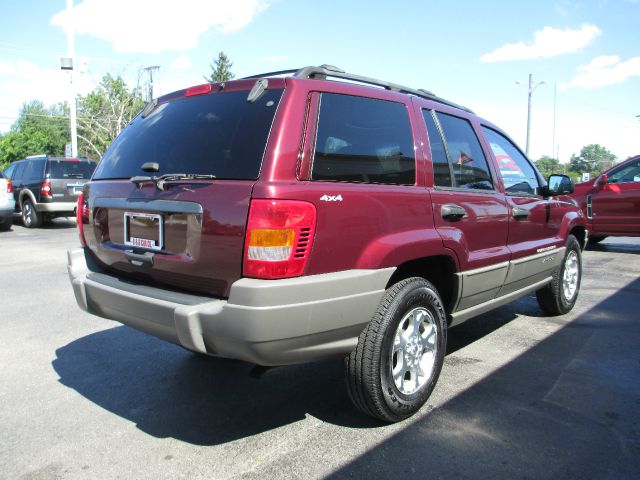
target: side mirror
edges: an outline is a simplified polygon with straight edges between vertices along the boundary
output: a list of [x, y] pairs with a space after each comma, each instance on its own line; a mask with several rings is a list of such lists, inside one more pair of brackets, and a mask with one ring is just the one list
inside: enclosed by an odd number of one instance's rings
[[608, 176], [606, 173], [602, 173], [596, 180], [594, 184], [595, 187], [599, 190], [601, 190], [608, 182]]
[[548, 185], [546, 188], [546, 192], [548, 196], [567, 195], [573, 193], [574, 189], [574, 185], [572, 179], [566, 175], [554, 174], [549, 176], [548, 181]]

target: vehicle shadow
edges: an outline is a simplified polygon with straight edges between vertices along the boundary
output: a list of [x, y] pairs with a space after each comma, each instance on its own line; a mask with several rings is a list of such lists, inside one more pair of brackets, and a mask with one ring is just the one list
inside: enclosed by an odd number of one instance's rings
[[[269, 369], [259, 378], [255, 378], [253, 366], [247, 363], [198, 355], [125, 326], [118, 326], [79, 339], [58, 349], [52, 364], [62, 384], [74, 390], [101, 407], [133, 422], [144, 432], [159, 438], [171, 437], [199, 445], [217, 445], [250, 436], [302, 420], [308, 415], [332, 424], [353, 428], [376, 428], [385, 424], [361, 414], [351, 403], [344, 388], [343, 363], [341, 359]], [[450, 331], [448, 355], [503, 326], [515, 318], [518, 306], [527, 305], [526, 299], [470, 321]]]
[[133, 422], [144, 432], [159, 438], [171, 437], [197, 445], [216, 445], [247, 437], [302, 420], [307, 414], [334, 424], [363, 428], [377, 426], [377, 422], [355, 413], [343, 385], [342, 359], [270, 369], [260, 379], [252, 376], [253, 365], [242, 362], [197, 355], [125, 326], [120, 326], [83, 337], [57, 350], [57, 357], [52, 363], [62, 382], [99, 406]]
[[[75, 218], [71, 217], [60, 217], [49, 220], [43, 220], [42, 224], [38, 228], [38, 230], [54, 230], [71, 229], [76, 228], [76, 222]], [[21, 217], [14, 216], [11, 230], [15, 231], [19, 229], [25, 229]]]
[[640, 244], [636, 243], [630, 243], [624, 240], [630, 237], [619, 237], [617, 238], [607, 238], [604, 242], [595, 244], [593, 243], [589, 243], [586, 248], [588, 251], [617, 253], [640, 254]]
[[537, 479], [592, 478], [637, 479], [640, 468], [640, 352], [640, 324], [637, 313], [640, 283], [637, 279], [532, 348], [439, 407], [411, 422], [402, 430], [354, 460], [328, 478], [362, 478], [374, 472], [378, 479], [428, 472], [428, 478], [533, 478]]

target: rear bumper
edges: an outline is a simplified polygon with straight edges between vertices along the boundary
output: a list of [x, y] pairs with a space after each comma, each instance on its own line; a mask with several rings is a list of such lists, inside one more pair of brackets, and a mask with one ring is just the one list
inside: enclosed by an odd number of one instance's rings
[[38, 212], [55, 213], [62, 213], [64, 212], [69, 213], [69, 216], [73, 215], [75, 211], [77, 204], [76, 202], [53, 202], [51, 203], [38, 203], [35, 207]]
[[115, 320], [194, 351], [266, 365], [279, 365], [304, 362], [346, 354], [356, 346], [358, 336], [373, 315], [384, 293], [388, 281], [395, 269], [367, 270], [355, 270], [280, 280], [239, 279], [232, 286], [227, 300], [185, 294], [150, 286], [123, 282], [116, 277], [92, 271], [88, 268], [83, 249], [68, 251], [68, 270], [76, 299], [80, 307], [89, 313]]

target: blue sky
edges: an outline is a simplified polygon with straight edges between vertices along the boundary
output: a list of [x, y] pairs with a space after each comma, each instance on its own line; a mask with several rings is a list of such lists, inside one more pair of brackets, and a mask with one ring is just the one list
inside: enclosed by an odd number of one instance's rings
[[429, 90], [468, 107], [502, 127], [524, 148], [526, 131], [527, 88], [515, 84], [515, 79], [526, 83], [530, 72], [536, 81], [547, 81], [533, 92], [531, 158], [557, 153], [563, 162], [588, 143], [600, 143], [621, 158], [640, 153], [640, 93], [640, 0], [624, 0], [508, 2], [365, 1], [219, 0], [95, 0], [75, 1], [75, 13], [65, 13], [66, 0], [28, 0], [5, 2], [0, 23], [0, 131], [8, 130], [23, 102], [38, 98], [49, 104], [68, 98], [68, 77], [59, 70], [59, 58], [68, 52], [64, 27], [71, 17], [76, 22], [75, 55], [79, 70], [75, 82], [81, 94], [92, 89], [104, 73], [122, 74], [132, 86], [146, 78], [140, 68], [159, 64], [155, 93], [162, 93], [202, 82], [217, 51], [224, 50], [234, 62], [233, 72], [238, 76], [286, 68], [328, 63], [353, 72]]

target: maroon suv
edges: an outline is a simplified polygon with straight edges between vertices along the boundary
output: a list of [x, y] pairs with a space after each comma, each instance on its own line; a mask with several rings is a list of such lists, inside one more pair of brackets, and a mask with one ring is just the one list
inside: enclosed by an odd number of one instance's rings
[[433, 390], [445, 357], [447, 328], [535, 291], [542, 309], [551, 314], [567, 313], [577, 300], [581, 275], [581, 252], [586, 236], [584, 215], [566, 195], [574, 189], [568, 177], [554, 176], [548, 184], [503, 131], [466, 109], [427, 92], [344, 72], [324, 65], [270, 74], [217, 84], [206, 84], [167, 95], [149, 104], [111, 145], [79, 199], [78, 224], [83, 248], [69, 252], [69, 272], [78, 304], [89, 313], [116, 320], [199, 353], [242, 360], [269, 367], [344, 355], [348, 392], [358, 409], [387, 421], [401, 420], [418, 411]]

